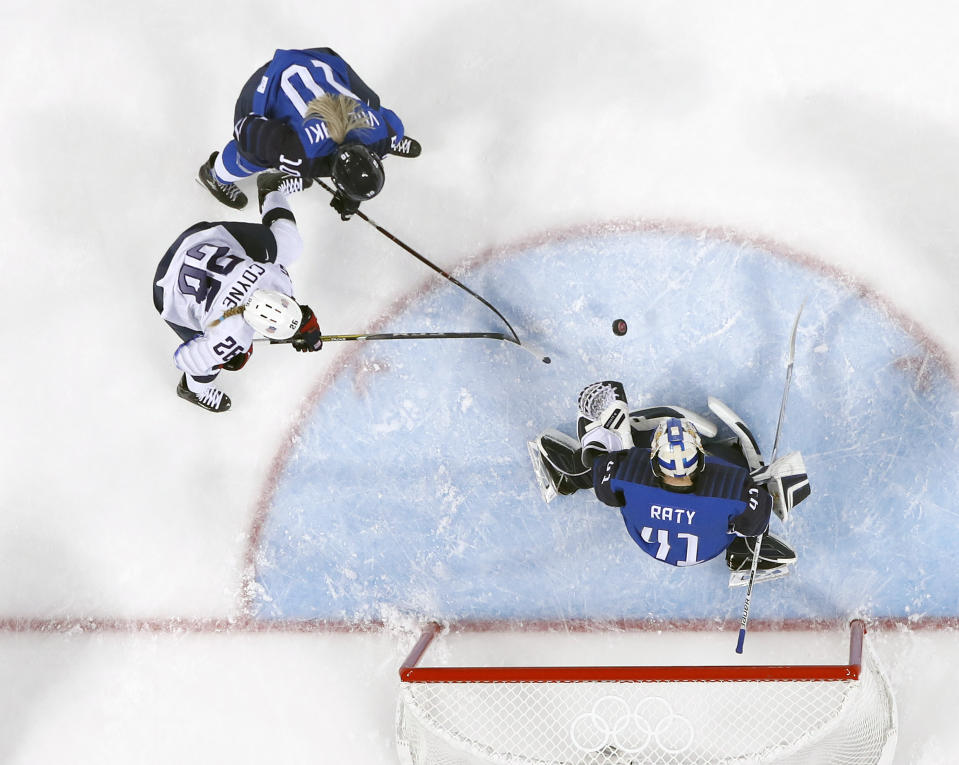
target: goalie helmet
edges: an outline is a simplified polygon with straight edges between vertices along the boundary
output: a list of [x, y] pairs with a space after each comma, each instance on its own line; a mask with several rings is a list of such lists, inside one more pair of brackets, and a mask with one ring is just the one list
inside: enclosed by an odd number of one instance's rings
[[339, 147], [333, 161], [331, 175], [334, 184], [340, 193], [353, 201], [360, 202], [373, 198], [380, 192], [384, 184], [384, 174], [382, 160], [360, 143], [347, 143]]
[[691, 478], [704, 466], [705, 454], [699, 434], [690, 420], [671, 417], [659, 424], [652, 438], [650, 459], [653, 471], [658, 477]]
[[276, 291], [262, 289], [254, 291], [243, 312], [243, 317], [252, 328], [267, 338], [280, 340], [287, 339], [293, 336], [299, 328], [302, 321], [302, 310], [293, 298]]

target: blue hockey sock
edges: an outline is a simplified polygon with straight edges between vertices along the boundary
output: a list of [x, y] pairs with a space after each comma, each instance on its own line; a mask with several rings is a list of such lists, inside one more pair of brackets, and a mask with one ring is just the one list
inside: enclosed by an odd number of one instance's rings
[[231, 140], [218, 155], [214, 163], [214, 171], [218, 179], [224, 183], [233, 183], [265, 169], [246, 160], [239, 155], [236, 140]]

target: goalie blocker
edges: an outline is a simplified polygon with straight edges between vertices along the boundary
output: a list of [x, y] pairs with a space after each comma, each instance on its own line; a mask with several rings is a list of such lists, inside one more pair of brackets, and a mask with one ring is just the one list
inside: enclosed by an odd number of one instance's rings
[[[592, 487], [601, 501], [620, 508], [630, 536], [647, 554], [676, 566], [694, 565], [724, 552], [731, 573], [730, 586], [747, 584], [756, 536], [767, 531], [771, 511], [785, 522], [794, 507], [811, 493], [801, 454], [794, 452], [765, 466], [754, 438], [738, 416], [718, 399], [709, 398], [709, 408], [735, 434], [730, 438], [717, 438], [719, 429], [711, 420], [678, 406], [660, 406], [629, 412], [622, 383], [608, 380], [585, 387], [578, 398], [577, 439], [552, 428], [527, 445], [538, 484], [545, 501]], [[787, 543], [766, 533], [761, 543], [757, 580], [762, 581], [784, 576], [797, 558]]]

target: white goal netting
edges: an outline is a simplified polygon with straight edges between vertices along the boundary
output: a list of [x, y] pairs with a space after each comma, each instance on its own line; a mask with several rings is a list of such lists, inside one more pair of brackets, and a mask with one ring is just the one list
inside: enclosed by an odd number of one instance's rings
[[[860, 643], [854, 664], [823, 667], [725, 667], [717, 674], [730, 676], [722, 680], [695, 679], [697, 671], [710, 668], [682, 667], [656, 668], [659, 673], [677, 678], [643, 682], [632, 679], [593, 681], [549, 680], [550, 668], [537, 668], [537, 681], [462, 680], [484, 676], [480, 668], [461, 674], [456, 682], [438, 680], [403, 682], [397, 712], [397, 743], [402, 763], [414, 765], [473, 765], [493, 763], [532, 765], [625, 765], [629, 763], [697, 764], [746, 763], [890, 763], [896, 738], [896, 710], [890, 688], [871, 651]], [[847, 667], [857, 679], [751, 680], [733, 679], [737, 671], [748, 677], [827, 676]], [[557, 677], [564, 677], [563, 668], [553, 668]], [[431, 676], [443, 677], [442, 669]]]

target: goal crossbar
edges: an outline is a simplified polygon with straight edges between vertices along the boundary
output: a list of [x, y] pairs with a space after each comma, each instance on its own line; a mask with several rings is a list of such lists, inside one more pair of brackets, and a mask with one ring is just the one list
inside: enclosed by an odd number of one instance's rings
[[862, 667], [862, 655], [865, 626], [863, 620], [855, 619], [850, 624], [849, 660], [847, 664], [783, 665], [643, 666], [493, 667], [422, 667], [418, 665], [431, 642], [442, 630], [442, 626], [434, 622], [428, 624], [398, 672], [403, 683], [466, 683], [579, 682], [711, 682], [734, 681], [744, 682], [821, 681], [854, 681], [859, 679]]

